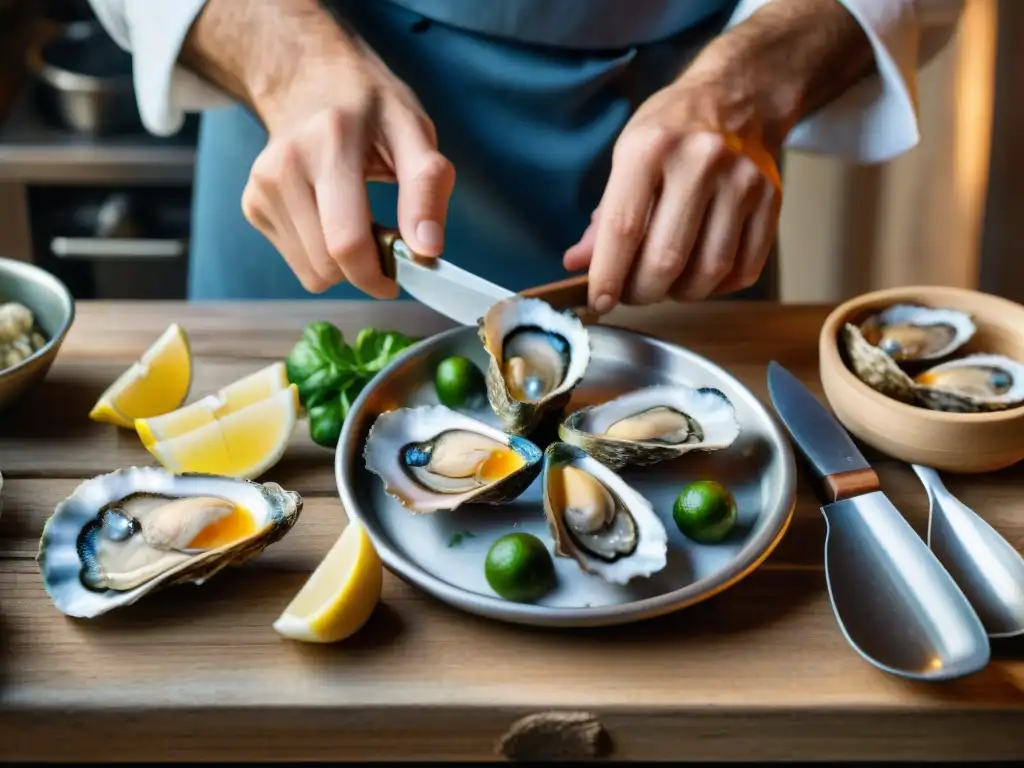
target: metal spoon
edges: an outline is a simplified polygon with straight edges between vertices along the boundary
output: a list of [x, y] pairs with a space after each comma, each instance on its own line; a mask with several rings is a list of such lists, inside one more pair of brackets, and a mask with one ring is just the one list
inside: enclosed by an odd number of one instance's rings
[[913, 679], [932, 681], [949, 680], [978, 672], [990, 662], [990, 645], [985, 628], [965, 595], [929, 548], [881, 490], [879, 478], [840, 423], [795, 376], [773, 360], [768, 369], [769, 396], [781, 420], [812, 469], [825, 500], [821, 510], [827, 522], [824, 559], [826, 585], [839, 626], [850, 645], [870, 663], [888, 673]]
[[926, 488], [929, 499], [928, 545], [968, 598], [990, 637], [1009, 637], [1024, 634], [1024, 559], [1013, 546], [983, 519], [949, 492], [934, 469], [918, 465], [911, 466]]

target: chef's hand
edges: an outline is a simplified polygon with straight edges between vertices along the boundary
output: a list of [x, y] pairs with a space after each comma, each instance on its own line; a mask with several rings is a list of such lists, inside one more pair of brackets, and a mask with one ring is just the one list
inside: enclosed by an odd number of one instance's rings
[[620, 301], [642, 305], [667, 299], [691, 300], [737, 291], [757, 281], [776, 233], [782, 193], [776, 158], [789, 131], [802, 119], [827, 104], [875, 69], [873, 49], [861, 26], [843, 5], [833, 0], [773, 0], [712, 41], [674, 83], [652, 96], [627, 123], [614, 148], [610, 178], [589, 228], [563, 259], [570, 272], [589, 267], [589, 304], [603, 314]]
[[[611, 173], [601, 202], [581, 240], [566, 252], [563, 263], [570, 272], [589, 267], [589, 304], [596, 312], [605, 313], [621, 301], [630, 304], [653, 304], [665, 299], [694, 300], [745, 288], [757, 281], [775, 237], [781, 202], [781, 188], [774, 149], [765, 146], [755, 118], [735, 113], [727, 94], [714, 84], [689, 84], [685, 78], [653, 95], [628, 122], [614, 148]], [[731, 127], [743, 123], [740, 131]]]
[[371, 52], [364, 48], [358, 56], [342, 55], [305, 66], [300, 79], [260, 110], [269, 130], [269, 143], [255, 161], [241, 201], [245, 217], [275, 245], [306, 289], [317, 294], [344, 280], [376, 298], [396, 298], [397, 285], [383, 275], [371, 226], [372, 220], [366, 187], [366, 181], [398, 181], [398, 223], [403, 238], [416, 253], [435, 257], [443, 251], [446, 213], [455, 178], [454, 166], [438, 152], [435, 128], [412, 92]]
[[445, 218], [455, 176], [451, 163], [438, 152], [435, 128], [411, 90], [401, 82], [362, 40], [337, 23], [318, 0], [207, 0], [184, 41], [179, 62], [251, 106], [268, 130], [269, 143], [255, 161], [241, 199], [244, 216], [275, 245], [306, 289], [317, 293], [345, 280], [376, 298], [393, 298], [399, 293], [396, 284], [383, 276], [372, 230], [366, 181], [398, 181], [398, 223], [403, 238], [419, 255], [436, 256], [443, 251]]

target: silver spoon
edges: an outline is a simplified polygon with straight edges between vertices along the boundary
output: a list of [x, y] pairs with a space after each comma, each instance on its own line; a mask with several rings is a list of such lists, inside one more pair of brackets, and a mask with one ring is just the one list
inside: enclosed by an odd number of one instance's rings
[[970, 675], [983, 669], [990, 661], [990, 644], [985, 628], [966, 596], [930, 549], [882, 491], [878, 477], [841, 424], [795, 376], [773, 360], [768, 367], [768, 394], [786, 429], [812, 469], [825, 500], [821, 510], [826, 520], [824, 561], [826, 585], [839, 626], [850, 645], [870, 663], [888, 673], [916, 680], [941, 681]]
[[1009, 637], [1024, 634], [1024, 559], [1009, 542], [976, 513], [950, 493], [935, 470], [924, 466], [911, 466], [926, 488], [929, 499], [928, 545], [970, 601], [990, 637]]

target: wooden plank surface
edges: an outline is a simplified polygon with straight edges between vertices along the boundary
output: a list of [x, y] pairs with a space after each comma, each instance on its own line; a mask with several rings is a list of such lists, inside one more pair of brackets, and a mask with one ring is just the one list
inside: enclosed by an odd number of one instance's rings
[[[458, 613], [388, 574], [381, 605], [362, 632], [345, 644], [316, 648], [282, 640], [270, 626], [346, 524], [334, 489], [332, 453], [311, 444], [301, 423], [285, 458], [268, 476], [307, 498], [296, 529], [256, 560], [198, 587], [184, 586], [149, 598], [133, 608], [87, 622], [67, 619], [56, 611], [43, 591], [34, 557], [42, 526], [54, 507], [81, 479], [122, 466], [154, 463], [133, 435], [88, 421], [87, 411], [98, 395], [173, 319], [187, 326], [197, 359], [195, 397], [287, 354], [304, 324], [327, 318], [350, 334], [367, 325], [427, 335], [451, 324], [416, 304], [301, 302], [264, 305], [81, 304], [75, 326], [46, 382], [0, 421], [0, 469], [5, 477], [0, 518], [0, 759], [262, 759], [492, 758], [496, 741], [521, 716], [555, 709], [595, 712], [611, 736], [615, 757], [658, 759], [1004, 759], [1024, 757], [1024, 646], [1013, 641], [995, 646], [995, 660], [983, 673], [947, 685], [922, 685], [886, 676], [864, 662], [844, 641], [831, 610], [821, 569], [824, 526], [816, 498], [802, 479], [794, 522], [776, 551], [754, 574], [716, 598], [674, 615], [616, 629], [557, 631], [514, 627]], [[765, 363], [776, 358], [820, 393], [816, 370], [816, 337], [827, 308], [721, 304], [687, 308], [621, 311], [609, 321], [676, 341], [722, 364], [766, 403]], [[949, 488], [1018, 546], [1024, 549], [1024, 506], [1019, 469], [981, 477], [948, 477]], [[917, 530], [924, 532], [928, 502], [908, 467], [875, 456], [883, 487]]]

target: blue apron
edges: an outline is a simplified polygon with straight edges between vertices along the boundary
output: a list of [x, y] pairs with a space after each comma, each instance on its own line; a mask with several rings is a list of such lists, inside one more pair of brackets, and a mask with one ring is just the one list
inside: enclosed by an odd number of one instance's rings
[[[567, 0], [335, 0], [336, 9], [372, 46], [396, 74], [415, 91], [438, 130], [440, 149], [454, 164], [458, 175], [447, 218], [445, 259], [513, 291], [566, 277], [561, 256], [581, 236], [604, 189], [614, 142], [631, 114], [646, 98], [672, 81], [707, 41], [723, 28], [736, 0], [575, 0], [577, 13], [565, 13]], [[207, 112], [202, 118], [196, 167], [189, 286], [190, 299], [369, 298], [346, 283], [315, 296], [306, 292], [273, 246], [244, 219], [239, 202], [252, 164], [268, 138], [258, 121], [241, 107]], [[368, 184], [374, 220], [393, 227], [396, 221], [397, 186]], [[476, 18], [472, 9], [504, 9], [501, 17]]]

